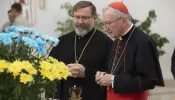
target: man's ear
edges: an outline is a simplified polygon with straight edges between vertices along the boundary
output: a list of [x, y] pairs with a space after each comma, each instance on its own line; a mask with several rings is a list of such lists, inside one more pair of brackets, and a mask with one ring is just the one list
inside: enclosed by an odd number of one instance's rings
[[125, 17], [124, 16], [122, 20], [123, 22], [124, 23], [125, 23], [129, 20]]
[[97, 19], [97, 15], [94, 15], [93, 17], [95, 22]]

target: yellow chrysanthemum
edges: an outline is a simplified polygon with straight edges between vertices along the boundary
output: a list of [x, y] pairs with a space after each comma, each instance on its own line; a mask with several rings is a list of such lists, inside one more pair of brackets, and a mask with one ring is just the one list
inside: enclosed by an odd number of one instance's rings
[[46, 61], [41, 61], [40, 64], [40, 68], [46, 70], [51, 70], [51, 63], [50, 63]]
[[19, 75], [23, 67], [23, 65], [21, 61], [17, 61], [13, 62], [13, 63], [9, 65], [8, 70], [11, 74], [12, 72], [14, 77], [15, 76]]
[[50, 58], [46, 61], [41, 61], [40, 64], [40, 69], [41, 67], [40, 72], [43, 77], [43, 78], [47, 78], [51, 81], [55, 80], [55, 79], [59, 80], [63, 78], [66, 79], [68, 79], [66, 78], [70, 75], [70, 71], [69, 73], [67, 66], [62, 62], [59, 62], [55, 59], [51, 57], [48, 57]]
[[55, 65], [59, 68], [60, 72], [58, 73], [63, 77], [61, 78], [67, 79], [68, 76], [72, 74], [68, 71], [68, 70], [67, 66], [62, 62], [59, 62], [59, 63]]
[[35, 69], [29, 61], [22, 61], [23, 67], [23, 69], [27, 71], [30, 75], [36, 75], [37, 73], [36, 67]]
[[4, 72], [5, 68], [6, 70], [10, 64], [11, 63], [9, 63], [5, 60], [0, 60], [0, 72]]
[[24, 73], [21, 73], [20, 76], [20, 82], [25, 84], [29, 82], [32, 82], [34, 80], [32, 76]]
[[41, 61], [40, 64], [40, 69], [41, 67], [40, 72], [44, 79], [46, 77], [47, 78], [51, 81], [55, 80], [54, 79], [54, 78], [51, 72], [50, 73], [52, 66], [52, 64], [46, 61]]
[[42, 69], [41, 71], [40, 69], [40, 72], [44, 79], [45, 78], [46, 78], [50, 80], [51, 81], [55, 80], [54, 79], [54, 77], [50, 71]]
[[59, 63], [58, 60], [53, 58], [54, 57], [49, 56], [47, 60], [49, 62], [55, 63]]
[[62, 79], [62, 75], [61, 77], [60, 72], [61, 71], [54, 63], [51, 70], [51, 72], [54, 77], [54, 78], [59, 80]]

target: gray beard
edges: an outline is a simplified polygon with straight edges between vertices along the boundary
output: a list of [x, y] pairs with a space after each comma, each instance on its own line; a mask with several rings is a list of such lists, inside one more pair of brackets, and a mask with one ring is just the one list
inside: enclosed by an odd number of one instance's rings
[[88, 33], [88, 31], [87, 30], [79, 31], [76, 27], [75, 31], [78, 36], [82, 36], [82, 37]]

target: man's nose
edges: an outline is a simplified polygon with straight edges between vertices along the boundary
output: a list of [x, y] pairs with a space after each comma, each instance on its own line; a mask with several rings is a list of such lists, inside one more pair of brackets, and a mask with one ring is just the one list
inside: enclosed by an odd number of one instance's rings
[[83, 23], [81, 16], [78, 21], [79, 24]]
[[109, 28], [104, 25], [103, 28], [105, 32], [108, 32], [109, 30]]

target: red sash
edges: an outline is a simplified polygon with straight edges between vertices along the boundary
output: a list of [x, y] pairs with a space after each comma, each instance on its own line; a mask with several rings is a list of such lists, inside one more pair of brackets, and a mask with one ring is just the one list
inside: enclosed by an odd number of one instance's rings
[[148, 91], [145, 91], [137, 93], [122, 94], [120, 94], [116, 93], [118, 94], [114, 93], [114, 89], [111, 87], [110, 86], [107, 92], [107, 100], [147, 100], [148, 96]]

